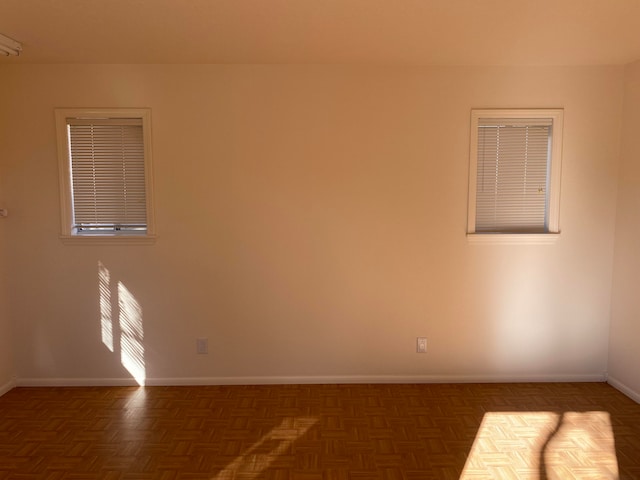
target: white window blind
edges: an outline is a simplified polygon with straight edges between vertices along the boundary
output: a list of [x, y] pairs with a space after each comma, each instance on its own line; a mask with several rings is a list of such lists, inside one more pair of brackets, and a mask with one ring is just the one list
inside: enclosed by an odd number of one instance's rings
[[67, 122], [69, 145], [72, 206], [72, 232], [77, 235], [98, 234], [145, 234], [147, 230], [147, 202], [145, 184], [145, 151], [142, 119], [132, 118], [110, 118], [102, 119], [68, 118]]
[[477, 126], [477, 162], [475, 232], [526, 233], [548, 233], [551, 145], [553, 118], [479, 118]]

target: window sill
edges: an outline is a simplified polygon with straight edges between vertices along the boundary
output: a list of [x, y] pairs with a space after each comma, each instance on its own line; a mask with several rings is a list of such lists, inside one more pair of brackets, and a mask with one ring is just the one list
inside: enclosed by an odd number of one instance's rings
[[507, 233], [503, 234], [497, 233], [467, 233], [467, 239], [470, 244], [491, 245], [548, 245], [556, 243], [560, 236], [560, 233], [519, 234]]
[[59, 237], [64, 245], [93, 246], [107, 246], [128, 245], [132, 246], [141, 245], [153, 245], [155, 242], [157, 237], [154, 235], [109, 235], [63, 235]]

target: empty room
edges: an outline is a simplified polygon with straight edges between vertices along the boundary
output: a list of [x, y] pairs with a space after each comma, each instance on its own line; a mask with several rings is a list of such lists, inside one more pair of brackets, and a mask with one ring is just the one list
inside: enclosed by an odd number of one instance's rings
[[640, 40], [640, 1], [633, 0], [0, 0], [0, 479], [481, 479], [640, 478]]

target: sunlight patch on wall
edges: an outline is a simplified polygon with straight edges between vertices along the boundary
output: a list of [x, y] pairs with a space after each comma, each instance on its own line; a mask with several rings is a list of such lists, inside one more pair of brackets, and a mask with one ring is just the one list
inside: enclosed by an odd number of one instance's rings
[[100, 262], [98, 262], [99, 294], [99, 301], [101, 328], [102, 343], [112, 352], [114, 352], [113, 333], [113, 324], [111, 304], [110, 279], [110, 271]]
[[281, 455], [290, 454], [292, 445], [308, 431], [318, 420], [317, 418], [307, 417], [293, 418], [289, 417], [282, 420], [281, 424], [273, 429], [239, 456], [210, 480], [220, 480], [230, 478], [240, 474], [243, 479], [254, 479], [261, 478], [265, 470]]
[[614, 437], [608, 412], [545, 412], [490, 412], [485, 414], [461, 475], [460, 479], [485, 478], [496, 478], [496, 474], [510, 472], [514, 478], [529, 479], [563, 478], [568, 477], [618, 479], [618, 468]]
[[146, 370], [144, 354], [144, 336], [142, 308], [136, 298], [122, 282], [117, 282], [117, 287], [113, 285], [110, 270], [99, 260], [98, 265], [98, 295], [99, 303], [101, 336], [102, 342], [110, 352], [119, 355], [122, 366], [129, 372], [139, 385], [144, 386], [146, 378]]
[[146, 375], [144, 357], [144, 347], [143, 342], [144, 336], [142, 318], [142, 308], [136, 299], [122, 282], [118, 282], [119, 325], [120, 329], [120, 337], [121, 359], [122, 364], [141, 386], [145, 384]]

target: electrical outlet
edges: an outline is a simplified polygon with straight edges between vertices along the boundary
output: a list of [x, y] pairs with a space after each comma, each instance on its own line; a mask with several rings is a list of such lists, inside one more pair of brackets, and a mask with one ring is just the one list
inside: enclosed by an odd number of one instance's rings
[[426, 353], [427, 351], [427, 338], [425, 337], [417, 337], [417, 353]]
[[206, 338], [199, 338], [197, 339], [196, 340], [196, 350], [197, 354], [208, 354], [208, 339]]

